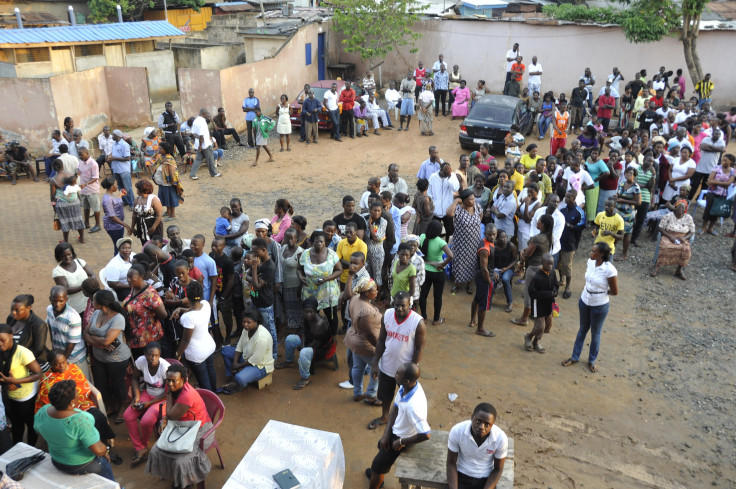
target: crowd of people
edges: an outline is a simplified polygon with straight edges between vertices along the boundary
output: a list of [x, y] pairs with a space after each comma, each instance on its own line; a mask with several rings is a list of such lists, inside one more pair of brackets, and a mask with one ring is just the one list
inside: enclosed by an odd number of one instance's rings
[[[364, 193], [342, 197], [342, 211], [311, 227], [284, 197], [274, 203], [273, 215], [251, 221], [237, 197], [218, 210], [208, 254], [205, 233], [184, 239], [174, 221], [183, 196], [174, 150], [183, 160], [195, 150], [190, 179], [205, 159], [211, 176], [218, 177], [216, 151], [225, 148], [228, 134], [240, 145], [260, 148], [274, 159], [267, 145], [270, 131], [276, 127], [282, 151], [291, 151], [288, 96], [282, 95], [273, 119], [265, 116], [252, 88], [243, 104], [248, 131], [242, 139], [228, 124], [222, 108], [213, 119], [205, 108], [184, 124], [168, 102], [155, 127], [145, 128], [139, 151], [123, 131], [104, 129], [97, 139], [102, 153], [96, 161], [71, 118], [54, 134], [46, 168], [55, 223], [64, 238], [54, 249], [55, 262], [45, 318], [33, 312], [34, 296], [18, 295], [0, 332], [0, 364], [4, 411], [13, 429], [0, 431], [0, 451], [25, 438], [32, 446], [43, 435], [56, 468], [70, 474], [95, 473], [113, 479], [109, 450], [116, 436], [107, 419], [126, 426], [135, 451], [130, 463], [182, 487], [204, 480], [211, 465], [196, 441], [191, 452], [173, 455], [151, 441], [170, 421], [200, 421], [198, 440], [213, 426], [198, 388], [232, 396], [280, 369], [298, 369], [294, 391], [308, 388], [319, 364], [338, 370], [338, 350], [347, 349], [347, 378], [339, 387], [352, 390], [352, 399], [382, 409], [366, 428], [385, 426], [378, 453], [366, 475], [375, 489], [405, 447], [430, 439], [426, 399], [418, 379], [420, 362], [430, 326], [441, 327], [445, 282], [452, 281], [450, 293], [472, 295], [469, 326], [485, 339], [496, 335], [485, 322], [497, 289], [502, 287], [506, 313], [521, 312], [510, 322], [531, 329], [520, 339], [526, 351], [548, 352], [542, 342], [559, 310], [556, 297], [571, 298], [574, 257], [586, 233], [592, 236], [579, 295], [579, 330], [565, 367], [578, 363], [589, 332], [588, 370], [594, 374], [610, 297], [618, 293], [616, 261], [626, 261], [646, 232], [657, 241], [652, 277], [664, 266], [675, 266], [675, 276], [684, 281], [696, 228], [689, 206], [704, 190], [703, 239], [713, 233], [717, 217], [732, 217], [735, 156], [724, 152], [733, 132], [729, 120], [709, 107], [713, 85], [708, 76], [696, 86], [698, 98], [681, 101], [685, 80], [662, 68], [650, 82], [642, 69], [618, 97], [622, 76], [615, 67], [597, 96], [594, 92], [595, 78], [588, 68], [569, 97], [542, 91], [543, 67], [535, 55], [528, 70], [528, 87], [519, 87], [526, 69], [517, 44], [509, 54], [504, 93], [524, 98], [536, 118], [539, 142], [553, 128], [549, 155], [513, 126], [506, 138], [503, 164], [485, 143], [453, 167], [433, 145], [417, 171], [414, 198], [398, 164], [389, 164], [386, 175], [369, 177]], [[450, 71], [441, 54], [430, 70], [419, 66], [386, 92], [387, 109], [378, 107], [372, 72], [355, 87], [347, 80], [338, 95], [336, 83], [320, 102], [306, 85], [302, 102], [302, 143], [317, 144], [317, 113], [324, 105], [332, 122], [332, 138], [367, 137], [371, 120], [374, 134], [393, 127], [389, 114], [399, 112], [399, 131], [408, 130], [416, 102], [421, 135], [431, 135], [435, 116], [463, 117], [487, 90], [482, 79], [471, 92], [455, 64]], [[494, 487], [503, 469], [507, 443], [492, 405], [483, 403], [450, 433], [447, 467], [449, 488]], [[79, 243], [104, 228], [114, 245], [111, 260], [97, 271], [75, 251], [68, 232], [77, 231]], [[25, 148], [11, 143], [6, 164], [22, 162]], [[214, 358], [221, 354], [226, 373], [218, 376]], [[103, 178], [104, 163], [111, 165], [112, 177]], [[515, 307], [513, 286], [524, 304]], [[140, 174], [133, 191], [131, 174]], [[432, 316], [427, 313], [432, 290]]]

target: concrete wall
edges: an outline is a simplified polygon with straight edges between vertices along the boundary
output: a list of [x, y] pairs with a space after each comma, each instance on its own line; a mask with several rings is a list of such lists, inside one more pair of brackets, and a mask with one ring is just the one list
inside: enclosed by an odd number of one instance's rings
[[175, 65], [174, 54], [168, 50], [160, 50], [126, 55], [126, 66], [131, 67], [144, 67], [148, 69], [148, 81], [150, 93], [150, 97], [155, 101], [165, 100], [176, 95], [177, 87], [176, 88]]
[[106, 66], [107, 62], [105, 56], [101, 55], [96, 55], [94, 56], [87, 56], [79, 57], [75, 58], [76, 70], [79, 71], [89, 70], [90, 69], [101, 66]]
[[[585, 67], [590, 67], [598, 82], [596, 86], [603, 85], [613, 66], [618, 67], [628, 82], [639, 69], [646, 68], [651, 77], [662, 65], [673, 70], [681, 68], [687, 73], [681, 42], [674, 38], [666, 38], [657, 43], [635, 45], [626, 40], [621, 29], [574, 25], [552, 26], [515, 22], [448, 20], [426, 20], [418, 23], [414, 30], [423, 34], [417, 44], [418, 52], [412, 55], [407, 47], [388, 55], [383, 66], [384, 86], [388, 85], [388, 79], [399, 79], [416, 66], [418, 60], [423, 60], [426, 67], [430, 67], [441, 52], [450, 66], [458, 64], [462, 75], [473, 85], [479, 79], [484, 79], [492, 90], [501, 91], [505, 78], [505, 54], [515, 42], [519, 42], [525, 65], [531, 63], [532, 56], [536, 55], [543, 67], [542, 89], [569, 93], [575, 86]], [[713, 74], [715, 105], [723, 107], [733, 105], [736, 100], [736, 84], [731, 83], [734, 66], [733, 62], [725, 62], [722, 56], [724, 47], [736, 44], [736, 31], [704, 31], [699, 34], [698, 49], [703, 69]], [[356, 54], [340, 53], [339, 60], [356, 63], [356, 74], [363, 74], [367, 67]], [[329, 29], [332, 45], [340, 43], [337, 34]], [[693, 83], [687, 75], [687, 91], [692, 93]], [[527, 81], [524, 75], [523, 84]]]
[[106, 67], [105, 71], [108, 96], [110, 100], [109, 112], [112, 123], [119, 126], [137, 127], [152, 122], [151, 103], [147, 81], [146, 68], [136, 67]]
[[150, 123], [152, 119], [145, 67], [110, 67], [106, 66], [42, 79], [0, 78], [0, 101], [4, 110], [0, 111], [0, 132], [5, 140], [18, 139], [36, 155], [44, 155], [50, 147], [50, 134], [52, 130], [62, 127], [64, 118], [70, 116], [75, 120], [75, 127], [82, 129], [85, 139], [90, 140], [99, 133], [104, 125], [136, 127]]
[[17, 76], [16, 71], [15, 65], [11, 63], [0, 62], [0, 77], [9, 77], [13, 78]]
[[245, 62], [245, 55], [242, 43], [237, 45], [233, 45], [213, 46], [202, 49], [201, 56], [201, 69], [223, 69], [241, 63]]
[[15, 65], [16, 69], [16, 73], [19, 78], [47, 78], [54, 75], [54, 69], [50, 60], [46, 62], [20, 63]]
[[286, 40], [285, 38], [276, 38], [272, 39], [266, 38], [245, 38], [244, 41], [245, 47], [246, 59], [248, 62], [259, 61], [266, 58], [273, 57], [284, 44]]
[[68, 116], [72, 117], [75, 123], [75, 127], [82, 130], [84, 139], [89, 140], [91, 135], [96, 135], [104, 126], [110, 122], [110, 94], [117, 93], [109, 91], [105, 77], [106, 67], [98, 67], [89, 70], [56, 76], [49, 78], [54, 99], [57, 116], [57, 124], [53, 127], [63, 127], [63, 119]]
[[21, 141], [36, 155], [44, 155], [48, 150], [51, 130], [59, 127], [50, 81], [46, 79], [34, 79], [0, 78], [0, 98], [3, 108], [0, 112], [0, 132], [6, 142], [15, 139]]
[[246, 97], [249, 88], [253, 87], [265, 113], [270, 114], [274, 112], [281, 94], [286, 93], [291, 98], [297, 95], [303, 84], [318, 79], [316, 56], [312, 55], [312, 65], [305, 66], [305, 43], [311, 43], [316, 49], [319, 24], [311, 24], [299, 30], [281, 49], [274, 57], [231, 67], [217, 71], [213, 70], [182, 69], [178, 70], [182, 112], [185, 117], [196, 114], [200, 107], [206, 107], [212, 110], [220, 106], [224, 107], [229, 115], [229, 122], [240, 131], [246, 129], [242, 109], [242, 101]]

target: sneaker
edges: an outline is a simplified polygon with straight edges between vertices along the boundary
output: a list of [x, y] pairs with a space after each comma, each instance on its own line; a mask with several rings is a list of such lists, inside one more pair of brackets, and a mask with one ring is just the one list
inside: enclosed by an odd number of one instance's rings
[[352, 389], [354, 388], [353, 384], [349, 381], [344, 381], [340, 383], [339, 382], [339, 387], [343, 389]]
[[189, 178], [192, 180], [197, 180], [199, 179], [198, 176], [194, 175], [196, 176], [190, 176]]
[[214, 178], [221, 177], [222, 175], [222, 174], [218, 172], [218, 173], [213, 176]]

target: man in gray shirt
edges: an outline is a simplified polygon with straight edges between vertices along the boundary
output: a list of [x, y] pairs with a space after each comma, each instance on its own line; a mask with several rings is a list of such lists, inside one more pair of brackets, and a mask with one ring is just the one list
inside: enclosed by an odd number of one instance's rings
[[701, 155], [700, 160], [697, 164], [695, 172], [691, 178], [691, 189], [689, 199], [690, 200], [695, 196], [699, 186], [703, 189], [707, 188], [707, 183], [710, 173], [714, 171], [720, 160], [721, 155], [725, 150], [725, 142], [722, 136], [722, 132], [718, 127], [714, 127], [712, 131], [712, 135], [704, 138], [701, 143], [700, 147]]

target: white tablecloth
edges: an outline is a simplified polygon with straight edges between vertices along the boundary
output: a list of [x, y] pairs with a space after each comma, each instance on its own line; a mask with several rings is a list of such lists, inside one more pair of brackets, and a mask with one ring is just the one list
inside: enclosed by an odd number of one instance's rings
[[222, 489], [272, 489], [279, 488], [272, 475], [289, 468], [301, 484], [302, 489], [342, 489], [345, 475], [345, 463], [342, 442], [338, 434], [270, 420], [259, 435]]
[[[24, 478], [20, 482], [25, 489], [47, 489], [51, 488], [68, 489], [120, 489], [119, 484], [95, 474], [90, 474], [77, 476], [65, 474], [53, 466], [50, 455], [46, 453], [45, 459], [25, 472]], [[37, 454], [40, 450], [23, 443], [19, 443], [11, 449], [0, 456], [0, 465], [4, 473], [7, 464], [15, 460]]]

